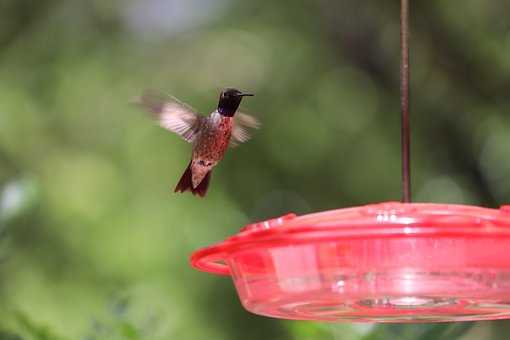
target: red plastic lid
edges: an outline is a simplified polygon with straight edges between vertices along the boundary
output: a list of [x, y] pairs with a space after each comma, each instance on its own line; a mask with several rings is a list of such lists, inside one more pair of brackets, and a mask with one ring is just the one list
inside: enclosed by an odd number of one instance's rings
[[311, 242], [332, 241], [344, 238], [378, 238], [420, 236], [444, 237], [449, 235], [487, 237], [510, 236], [510, 205], [505, 205], [495, 209], [463, 205], [419, 203], [386, 202], [358, 207], [334, 210], [299, 216], [292, 213], [273, 219], [248, 225], [241, 229], [239, 233], [218, 244], [196, 251], [191, 258], [191, 265], [198, 270], [221, 275], [231, 275], [226, 260], [232, 253], [254, 247], [270, 247]]

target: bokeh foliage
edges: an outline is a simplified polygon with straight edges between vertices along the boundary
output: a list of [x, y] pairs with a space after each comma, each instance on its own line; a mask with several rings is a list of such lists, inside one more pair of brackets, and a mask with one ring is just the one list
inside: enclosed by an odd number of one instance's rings
[[[504, 339], [510, 327], [506, 321], [447, 325], [331, 325], [273, 320], [250, 315], [241, 308], [230, 281], [190, 270], [187, 257], [194, 250], [228, 236], [246, 223], [291, 212], [302, 213], [400, 198], [399, 171], [398, 1], [310, 0], [281, 1], [133, 0], [1, 0], [0, 11], [0, 339], [215, 339], [336, 340], [423, 339]], [[412, 1], [412, 69], [413, 187], [415, 200], [477, 204], [494, 206], [510, 200], [509, 116], [510, 60], [510, 2], [501, 0], [432, 1]], [[264, 125], [251, 142], [230, 152], [215, 172], [209, 196], [203, 200], [170, 192], [189, 159], [189, 146], [156, 126], [128, 101], [148, 87], [177, 95], [204, 113], [214, 109], [220, 88], [231, 85], [257, 93], [242, 106], [260, 117]]]

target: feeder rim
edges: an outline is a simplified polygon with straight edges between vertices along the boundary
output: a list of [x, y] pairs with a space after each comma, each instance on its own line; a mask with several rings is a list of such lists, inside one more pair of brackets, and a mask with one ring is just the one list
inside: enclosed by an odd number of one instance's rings
[[376, 204], [320, 212], [299, 216], [291, 213], [277, 218], [248, 225], [237, 234], [219, 243], [199, 250], [192, 254], [190, 261], [193, 267], [199, 270], [221, 275], [229, 275], [228, 258], [234, 253], [248, 249], [272, 247], [331, 241], [348, 238], [353, 239], [395, 238], [404, 237], [510, 237], [510, 205], [505, 205], [495, 209], [468, 205], [452, 204], [383, 202]]

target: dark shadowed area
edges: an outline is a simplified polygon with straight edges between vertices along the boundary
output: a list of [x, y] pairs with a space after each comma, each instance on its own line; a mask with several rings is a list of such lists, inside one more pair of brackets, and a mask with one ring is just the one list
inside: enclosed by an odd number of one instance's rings
[[[1, 0], [0, 9], [0, 340], [125, 339], [309, 340], [508, 339], [510, 322], [411, 325], [329, 324], [284, 321], [254, 316], [242, 310], [231, 280], [198, 272], [190, 268], [187, 257], [196, 249], [224, 239], [249, 222], [279, 216], [289, 212], [301, 213], [400, 199], [399, 1], [311, 0], [280, 1], [186, 0]], [[415, 201], [475, 204], [494, 207], [510, 201], [510, 39], [509, 0], [431, 1], [411, 1], [411, 101], [413, 196]], [[159, 127], [129, 101], [149, 88], [168, 92], [206, 114], [215, 108], [221, 88], [231, 86], [255, 93], [240, 106], [260, 119], [263, 126], [248, 143], [230, 151], [214, 172], [207, 198], [200, 199], [187, 194], [173, 194], [173, 189], [189, 161], [190, 145]]]

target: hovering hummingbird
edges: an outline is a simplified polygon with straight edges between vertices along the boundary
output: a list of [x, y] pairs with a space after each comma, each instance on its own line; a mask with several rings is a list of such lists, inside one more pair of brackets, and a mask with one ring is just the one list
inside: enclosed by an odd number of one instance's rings
[[228, 147], [234, 147], [250, 139], [249, 128], [258, 128], [260, 124], [254, 117], [237, 111], [243, 97], [254, 95], [250, 93], [245, 93], [233, 88], [226, 88], [221, 92], [217, 109], [207, 116], [200, 115], [196, 111], [186, 104], [173, 97], [151, 92], [144, 93], [138, 101], [145, 109], [149, 111], [162, 127], [180, 136], [186, 141], [192, 144], [192, 156], [189, 164], [173, 192], [184, 192], [190, 190], [194, 195], [205, 196], [209, 185], [212, 170], [223, 157]]

